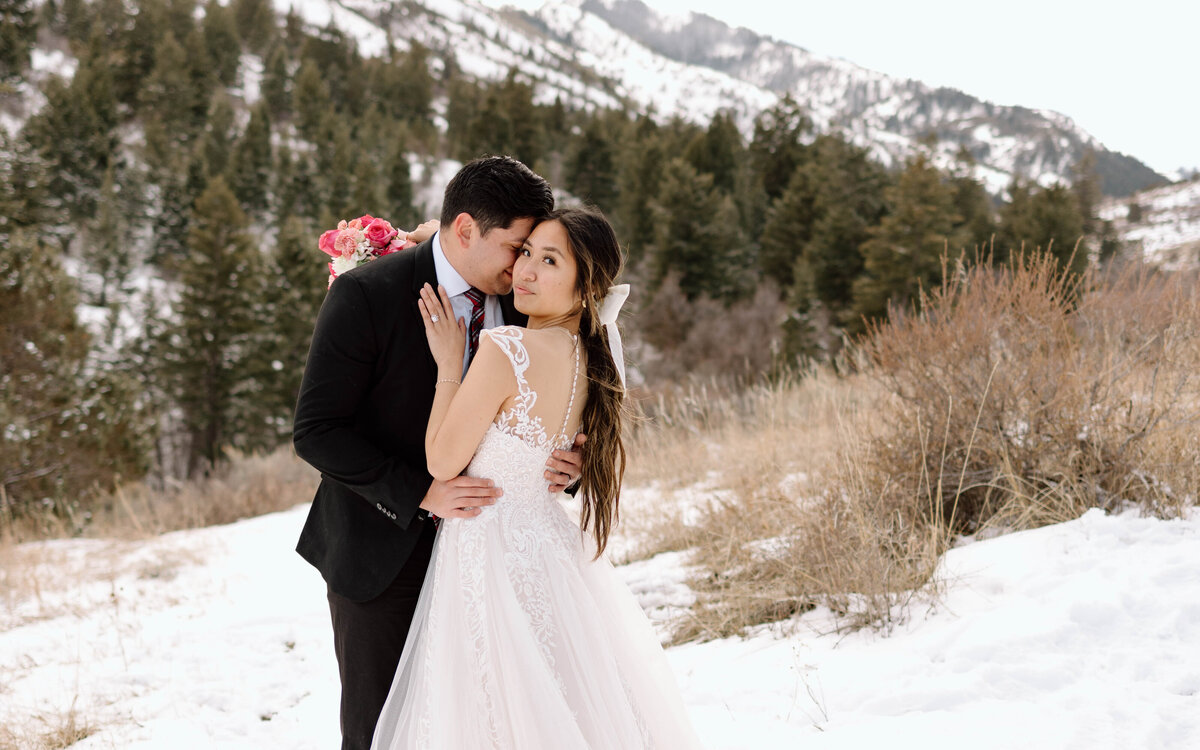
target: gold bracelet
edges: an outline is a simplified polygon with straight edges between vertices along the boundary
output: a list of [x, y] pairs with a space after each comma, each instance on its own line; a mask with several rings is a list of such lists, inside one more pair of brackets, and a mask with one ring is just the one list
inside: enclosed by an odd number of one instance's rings
[[445, 379], [439, 378], [435, 384], [435, 388], [439, 384], [446, 383], [457, 384], [455, 385], [462, 384], [460, 380], [449, 379]]

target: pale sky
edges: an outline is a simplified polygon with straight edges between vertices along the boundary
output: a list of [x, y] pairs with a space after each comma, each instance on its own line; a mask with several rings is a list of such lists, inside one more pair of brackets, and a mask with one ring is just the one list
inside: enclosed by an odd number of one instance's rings
[[[668, 13], [702, 12], [735, 26], [743, 26], [827, 56], [837, 57], [894, 76], [914, 78], [935, 86], [949, 86], [994, 103], [1058, 111], [1068, 116], [1112, 150], [1128, 153], [1161, 172], [1200, 167], [1200, 3], [1195, 0], [1144, 0], [1118, 3], [1113, 0], [1008, 0], [999, 4], [950, 0], [643, 0], [647, 5]], [[518, 7], [539, 7], [540, 0], [507, 0]]]

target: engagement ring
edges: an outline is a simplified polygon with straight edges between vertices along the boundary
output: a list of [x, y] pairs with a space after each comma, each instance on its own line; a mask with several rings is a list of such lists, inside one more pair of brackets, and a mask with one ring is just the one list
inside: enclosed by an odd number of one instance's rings
[[434, 314], [435, 315], [431, 315], [431, 322], [435, 323], [439, 322], [440, 319], [438, 315]]

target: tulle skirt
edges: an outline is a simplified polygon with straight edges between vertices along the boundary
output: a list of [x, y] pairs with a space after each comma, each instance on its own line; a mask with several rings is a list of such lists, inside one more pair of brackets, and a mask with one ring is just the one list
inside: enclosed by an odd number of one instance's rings
[[594, 547], [555, 501], [535, 511], [538, 522], [528, 523], [490, 507], [475, 519], [442, 521], [413, 624], [393, 684], [377, 726], [372, 748], [383, 750], [472, 750], [492, 747], [519, 750], [634, 750], [638, 748], [673, 750], [699, 747], [665, 656], [647, 617], [606, 559], [593, 560]]

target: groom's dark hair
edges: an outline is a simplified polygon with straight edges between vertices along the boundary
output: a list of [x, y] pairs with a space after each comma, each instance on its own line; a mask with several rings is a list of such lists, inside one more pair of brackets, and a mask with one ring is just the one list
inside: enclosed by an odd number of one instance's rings
[[446, 187], [440, 221], [442, 226], [449, 226], [461, 212], [472, 216], [482, 235], [494, 228], [508, 228], [516, 219], [527, 218], [539, 220], [553, 210], [554, 198], [549, 184], [520, 161], [506, 156], [490, 156], [477, 159], [463, 166]]

